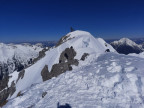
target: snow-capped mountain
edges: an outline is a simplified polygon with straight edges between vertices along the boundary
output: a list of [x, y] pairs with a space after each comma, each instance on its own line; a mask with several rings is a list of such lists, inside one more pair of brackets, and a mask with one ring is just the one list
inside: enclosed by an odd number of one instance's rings
[[70, 108], [119, 108], [143, 108], [144, 106], [144, 69], [142, 64], [144, 63], [144, 59], [127, 55], [122, 55], [118, 54], [112, 46], [106, 43], [103, 39], [99, 38], [94, 38], [90, 33], [83, 31], [75, 31], [67, 34], [66, 36], [62, 37], [55, 47], [51, 48], [45, 52], [46, 55], [41, 59], [29, 67], [25, 69], [20, 72], [15, 71], [15, 72], [11, 74], [6, 88], [0, 92], [0, 97], [1, 95], [0, 102], [3, 104], [7, 103], [3, 108], [29, 108], [59, 108], [63, 106]]
[[110, 43], [118, 53], [125, 54], [133, 53], [137, 53], [137, 54], [143, 51], [143, 48], [142, 47], [131, 40], [127, 38], [123, 38], [118, 41], [115, 41]]
[[8, 44], [0, 43], [0, 77], [2, 78], [3, 75], [7, 73], [7, 74], [11, 73], [16, 70], [19, 71], [20, 71], [26, 66], [31, 63], [31, 62], [34, 58], [38, 57], [39, 53], [42, 49], [42, 47], [38, 45], [31, 45], [26, 43], [22, 44]]

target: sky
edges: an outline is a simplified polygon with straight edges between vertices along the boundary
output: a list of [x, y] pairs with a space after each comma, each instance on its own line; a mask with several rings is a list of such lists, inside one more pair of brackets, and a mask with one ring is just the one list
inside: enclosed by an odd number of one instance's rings
[[59, 40], [63, 36], [69, 32], [70, 32], [70, 27], [72, 27], [76, 30], [83, 30], [89, 32], [96, 37], [100, 37], [106, 39], [118, 39], [123, 37], [134, 38], [139, 38], [144, 37], [144, 0], [0, 0], [0, 42], [4, 42], [27, 41], [44, 41]]

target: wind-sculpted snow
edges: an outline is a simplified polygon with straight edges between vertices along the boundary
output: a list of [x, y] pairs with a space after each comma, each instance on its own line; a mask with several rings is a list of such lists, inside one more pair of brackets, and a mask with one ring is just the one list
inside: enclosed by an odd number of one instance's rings
[[[102, 54], [97, 58], [94, 54], [90, 56], [86, 59], [85, 63], [85, 65], [83, 61], [80, 61], [81, 66], [72, 71], [68, 71], [64, 73], [57, 77], [39, 84], [34, 85], [27, 89], [21, 92], [24, 95], [10, 100], [9, 101], [4, 108], [25, 108], [29, 107], [36, 108], [56, 108], [58, 102], [61, 105], [69, 104], [72, 108], [144, 108], [144, 69], [143, 65], [144, 63], [144, 59], [139, 58], [130, 56], [115, 54], [117, 53], [104, 53], [106, 54]], [[45, 92], [45, 96], [43, 98], [42, 96]]]

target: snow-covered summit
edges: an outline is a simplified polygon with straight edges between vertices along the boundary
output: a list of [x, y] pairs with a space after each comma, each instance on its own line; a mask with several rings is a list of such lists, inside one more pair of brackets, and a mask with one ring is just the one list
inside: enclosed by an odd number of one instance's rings
[[[117, 52], [110, 46], [112, 45], [107, 44], [103, 39], [99, 38], [94, 38], [90, 33], [83, 31], [76, 31], [69, 33], [60, 40], [65, 39], [65, 41], [61, 42], [58, 46], [51, 48], [47, 51], [45, 57], [44, 57], [40, 60], [25, 70], [23, 78], [18, 80], [17, 84], [16, 81], [18, 78], [18, 74], [16, 71], [10, 75], [12, 76], [9, 81], [8, 85], [11, 86], [12, 81], [14, 81], [16, 85], [16, 90], [12, 96], [13, 97], [15, 97], [18, 93], [19, 92], [27, 88], [36, 83], [39, 83], [43, 81], [43, 79], [41, 75], [43, 73], [41, 73], [45, 66], [48, 66], [48, 71], [50, 72], [54, 70], [54, 65], [60, 65], [66, 64], [61, 68], [65, 68], [67, 65], [67, 61], [66, 59], [64, 63], [60, 63], [60, 58], [64, 57], [62, 56], [63, 52], [68, 50], [68, 51], [72, 49], [76, 54], [74, 57], [74, 61], [70, 61], [70, 63], [76, 62], [75, 61], [75, 60], [79, 62], [79, 65], [77, 66], [81, 66], [86, 64], [89, 62], [80, 62], [82, 57], [84, 54], [88, 54], [91, 61], [92, 59], [104, 53], [107, 53], [105, 52], [108, 48], [110, 52]], [[75, 68], [77, 67], [72, 65], [73, 70]], [[67, 55], [67, 59], [68, 57], [70, 55]], [[69, 54], [69, 52], [66, 53]], [[58, 68], [57, 66], [56, 68]], [[65, 57], [65, 54], [64, 55]], [[69, 64], [68, 65], [69, 67]]]
[[110, 44], [115, 48], [115, 50], [118, 52], [124, 54], [135, 53], [139, 53], [143, 51], [142, 47], [141, 46], [137, 44], [133, 41], [127, 38], [123, 38], [118, 41], [115, 41]]
[[[10, 75], [11, 77], [8, 82], [8, 87], [15, 85], [15, 90], [12, 94], [8, 96], [8, 102], [4, 108], [9, 108], [13, 107], [22, 108], [26, 107], [39, 108], [53, 108], [57, 107], [57, 102], [63, 105], [66, 103], [70, 104], [74, 108], [98, 108], [96, 107], [105, 108], [133, 108], [137, 107], [140, 108], [144, 107], [144, 85], [144, 75], [143, 73], [144, 69], [142, 65], [140, 65], [144, 63], [144, 59], [139, 58], [131, 56], [120, 55], [108, 44], [102, 39], [93, 37], [90, 33], [83, 31], [75, 31], [69, 33], [65, 36], [60, 39], [59, 43], [55, 47], [51, 48], [47, 51], [45, 56], [34, 64], [23, 71], [19, 73], [16, 71]], [[43, 74], [44, 78], [49, 77], [48, 81], [43, 82]], [[60, 74], [57, 72], [61, 72]], [[109, 53], [105, 52], [108, 51]]]
[[131, 46], [138, 46], [135, 42], [127, 38], [122, 38], [118, 41], [114, 41], [113, 44], [123, 45], [124, 44]]

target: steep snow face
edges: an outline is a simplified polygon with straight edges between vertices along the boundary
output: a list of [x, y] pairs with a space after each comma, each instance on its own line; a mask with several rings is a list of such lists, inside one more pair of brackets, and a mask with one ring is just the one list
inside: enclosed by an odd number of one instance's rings
[[3, 73], [11, 73], [15, 70], [16, 66], [16, 64], [27, 65], [30, 60], [31, 59], [35, 58], [39, 55], [39, 51], [43, 50], [42, 49], [41, 47], [35, 45], [23, 44], [8, 44], [0, 43], [0, 65], [1, 65], [0, 69], [1, 67], [0, 72], [0, 76]]
[[[27, 89], [21, 92], [23, 95], [8, 101], [8, 102], [4, 108], [24, 108], [28, 107], [37, 108], [56, 108], [58, 103], [61, 105], [69, 104], [72, 108], [144, 108], [144, 73], [144, 69], [142, 64], [144, 63], [144, 59], [139, 58], [130, 56], [116, 54], [114, 53], [108, 53], [100, 55], [97, 59], [96, 56], [91, 62], [90, 57], [86, 59], [87, 64], [80, 67], [72, 71], [68, 71], [64, 73], [57, 77], [42, 83], [34, 85]], [[42, 98], [42, 96], [44, 92], [48, 93]]]
[[[105, 50], [108, 49], [112, 52], [116, 52], [113, 48], [102, 39], [100, 38], [97, 39], [93, 37], [90, 33], [83, 31], [76, 31], [69, 33], [64, 37], [63, 44], [62, 42], [59, 46], [52, 48], [46, 52], [46, 56], [33, 65], [26, 69], [25, 68], [25, 73], [23, 78], [21, 79], [16, 83], [17, 78], [15, 76], [15, 79], [13, 78], [10, 79], [8, 85], [10, 86], [12, 81], [15, 80], [16, 86], [16, 91], [11, 98], [15, 97], [19, 91], [21, 91], [27, 88], [36, 83], [38, 83], [42, 82], [41, 72], [45, 65], [48, 65], [48, 70], [51, 71], [52, 66], [57, 63], [59, 63], [60, 54], [67, 48], [69, 48], [72, 46], [76, 53], [75, 59], [80, 60], [82, 56], [84, 53], [88, 53], [90, 56], [88, 57], [92, 59], [91, 60], [101, 54], [105, 53]], [[83, 63], [79, 63], [79, 67], [80, 66], [87, 64], [87, 62], [81, 62]], [[77, 68], [73, 66], [73, 70], [75, 68]], [[16, 72], [12, 74], [14, 74], [18, 73]], [[10, 75], [12, 76], [14, 75]], [[68, 38], [65, 38], [66, 37]]]
[[115, 48], [115, 50], [119, 53], [126, 54], [133, 53], [137, 53], [137, 54], [143, 51], [143, 50], [142, 46], [137, 44], [131, 40], [127, 38], [123, 38], [118, 41], [115, 41], [110, 44]]

